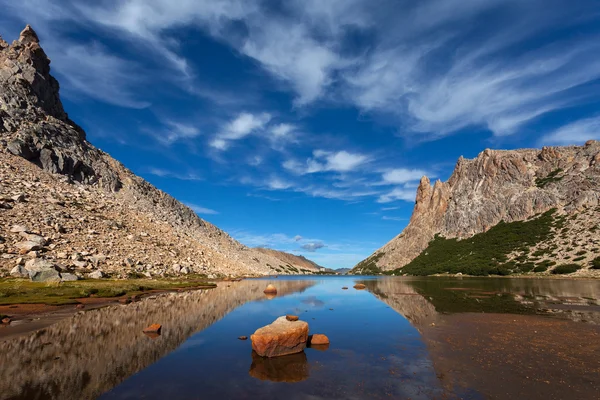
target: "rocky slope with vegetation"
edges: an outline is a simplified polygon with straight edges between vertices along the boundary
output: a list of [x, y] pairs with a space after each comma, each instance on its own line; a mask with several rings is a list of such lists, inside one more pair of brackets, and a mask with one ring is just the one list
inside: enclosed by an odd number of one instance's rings
[[110, 275], [121, 278], [142, 275], [149, 277], [174, 275], [201, 274], [211, 277], [230, 275], [264, 275], [273, 273], [279, 259], [244, 246], [213, 225], [201, 219], [189, 208], [134, 174], [117, 161], [88, 142], [84, 130], [68, 118], [60, 100], [58, 83], [50, 74], [50, 61], [41, 47], [36, 33], [28, 25], [11, 45], [0, 38], [0, 275], [35, 276], [41, 280], [63, 280]]
[[590, 141], [583, 146], [557, 147], [506, 151], [486, 150], [471, 160], [460, 158], [448, 182], [438, 181], [432, 186], [428, 178], [423, 177], [417, 190], [415, 206], [409, 225], [398, 236], [354, 267], [353, 272], [365, 274], [379, 273], [421, 275], [444, 273], [457, 273], [477, 275], [500, 274], [573, 274], [577, 276], [600, 276], [600, 142]]
[[281, 261], [273, 267], [276, 273], [307, 273], [307, 274], [320, 272], [323, 267], [308, 259], [303, 256], [293, 254], [281, 251], [260, 247], [254, 249], [266, 255], [269, 255], [276, 258]]

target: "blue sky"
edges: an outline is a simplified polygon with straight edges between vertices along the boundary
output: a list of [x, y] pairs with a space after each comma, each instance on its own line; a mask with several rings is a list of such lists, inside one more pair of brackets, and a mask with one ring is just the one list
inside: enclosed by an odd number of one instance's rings
[[37, 31], [61, 86], [62, 99], [70, 116], [86, 129], [90, 141], [124, 163], [127, 167], [196, 210], [201, 215], [249, 246], [261, 245], [304, 255], [328, 267], [351, 267], [400, 232], [409, 220], [419, 179], [425, 174], [432, 179], [447, 180], [459, 156], [473, 157], [486, 148], [504, 149], [581, 143], [600, 136], [600, 3], [596, 0], [377, 0], [221, 0], [106, 0], [90, 2], [70, 0], [0, 0], [0, 35], [11, 42], [27, 22]]

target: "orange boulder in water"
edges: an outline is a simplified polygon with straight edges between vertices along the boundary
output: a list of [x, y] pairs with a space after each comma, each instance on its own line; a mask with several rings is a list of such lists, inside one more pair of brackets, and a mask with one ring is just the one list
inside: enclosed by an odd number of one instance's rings
[[308, 338], [308, 324], [304, 321], [288, 321], [284, 315], [269, 325], [258, 329], [251, 337], [252, 345], [253, 350], [261, 357], [274, 357], [298, 353], [305, 349]]

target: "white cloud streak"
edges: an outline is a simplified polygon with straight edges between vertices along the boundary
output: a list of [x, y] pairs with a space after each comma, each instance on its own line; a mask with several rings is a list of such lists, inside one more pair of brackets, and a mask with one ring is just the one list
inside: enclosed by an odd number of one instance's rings
[[552, 145], [580, 145], [589, 140], [600, 140], [600, 116], [579, 120], [563, 126], [544, 136], [539, 141], [539, 146]]
[[267, 113], [254, 114], [246, 112], [242, 112], [234, 119], [224, 125], [220, 131], [210, 143], [212, 147], [218, 150], [226, 150], [232, 141], [239, 140], [253, 133], [264, 129], [271, 119], [271, 115]]
[[219, 214], [219, 212], [208, 208], [203, 207], [199, 205], [191, 203], [186, 203], [186, 205], [190, 208], [196, 213], [198, 214], [213, 215]]

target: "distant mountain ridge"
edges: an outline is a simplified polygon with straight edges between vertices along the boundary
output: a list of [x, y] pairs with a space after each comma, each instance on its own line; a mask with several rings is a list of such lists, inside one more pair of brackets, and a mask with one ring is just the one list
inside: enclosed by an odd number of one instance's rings
[[289, 253], [272, 249], [261, 247], [256, 247], [255, 250], [267, 255], [277, 258], [282, 262], [275, 266], [274, 265], [275, 272], [289, 271], [299, 273], [289, 267], [294, 268], [302, 273], [312, 273], [319, 272], [325, 268], [310, 260], [301, 255], [296, 255]]
[[[50, 74], [50, 61], [41, 46], [36, 32], [28, 25], [11, 45], [0, 37], [0, 254], [0, 276], [12, 270], [17, 277], [33, 264], [85, 276], [95, 270], [117, 277], [191, 274], [224, 275], [269, 275], [278, 259], [242, 245], [220, 229], [200, 218], [188, 207], [134, 174], [117, 161], [87, 141], [85, 132], [67, 116], [60, 99], [58, 82]], [[35, 235], [39, 244], [24, 244], [25, 235]]]
[[[502, 274], [538, 272], [543, 273], [559, 273], [558, 265], [570, 264], [578, 275], [599, 275], [600, 238], [598, 232], [600, 220], [600, 142], [588, 141], [584, 146], [546, 147], [542, 149], [504, 150], [485, 150], [472, 160], [460, 158], [448, 182], [438, 181], [432, 186], [428, 178], [423, 177], [417, 190], [414, 210], [408, 226], [395, 238], [353, 268], [354, 273], [375, 273], [393, 271], [398, 274], [463, 273], [472, 273], [462, 269], [461, 264], [482, 264], [476, 274], [498, 273]], [[452, 264], [444, 261], [450, 257], [456, 257]], [[486, 248], [487, 255], [482, 253], [482, 246]]]

